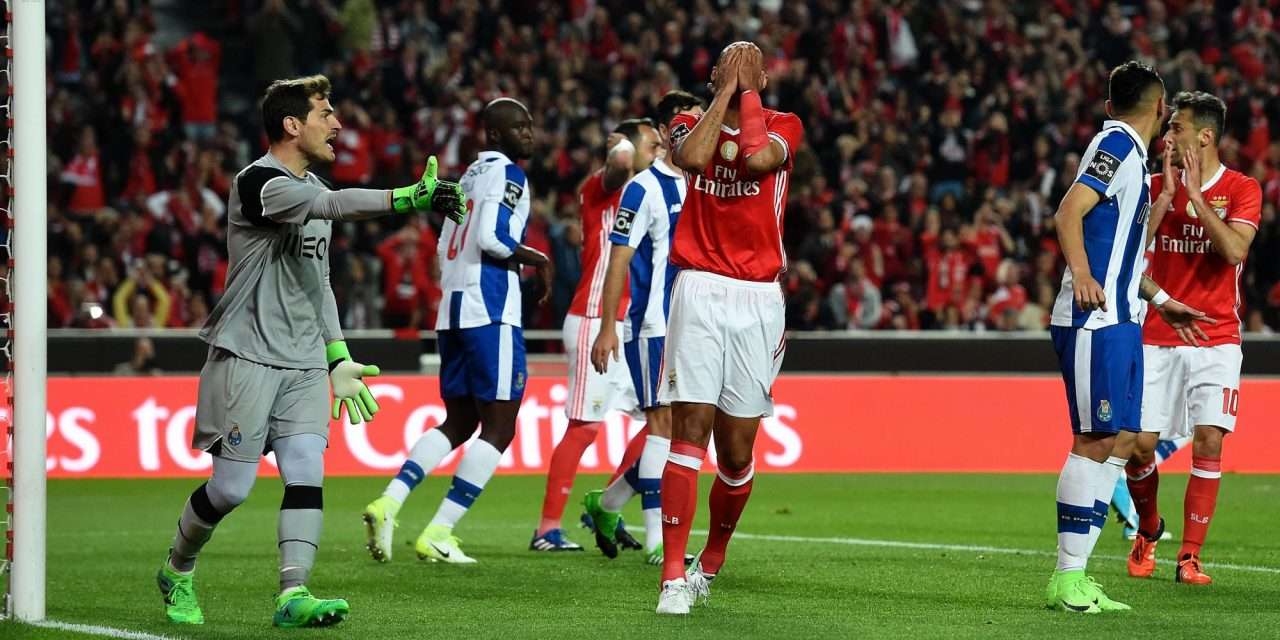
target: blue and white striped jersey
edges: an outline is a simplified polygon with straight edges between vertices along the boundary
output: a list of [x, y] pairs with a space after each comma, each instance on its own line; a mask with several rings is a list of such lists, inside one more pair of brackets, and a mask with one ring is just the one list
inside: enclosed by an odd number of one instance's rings
[[462, 225], [446, 219], [438, 242], [442, 295], [435, 326], [437, 330], [472, 328], [497, 323], [520, 327], [522, 306], [518, 264], [511, 257], [515, 249], [524, 239], [530, 204], [527, 180], [522, 169], [499, 151], [482, 151], [459, 181], [467, 199], [468, 215]]
[[1074, 304], [1071, 268], [1066, 268], [1052, 314], [1051, 325], [1093, 330], [1126, 322], [1140, 322], [1146, 306], [1137, 294], [1145, 262], [1143, 245], [1149, 213], [1149, 178], [1145, 144], [1134, 129], [1124, 122], [1109, 119], [1094, 138], [1082, 157], [1076, 181], [1098, 191], [1101, 200], [1083, 218], [1084, 244], [1092, 277], [1104, 288], [1107, 309], [1085, 312]]
[[630, 341], [637, 337], [664, 337], [672, 290], [678, 270], [668, 259], [677, 219], [685, 198], [687, 186], [684, 174], [658, 158], [650, 168], [634, 176], [624, 187], [615, 221], [609, 237], [612, 244], [629, 246], [637, 250], [630, 263], [629, 275], [631, 299], [624, 328], [624, 341]]

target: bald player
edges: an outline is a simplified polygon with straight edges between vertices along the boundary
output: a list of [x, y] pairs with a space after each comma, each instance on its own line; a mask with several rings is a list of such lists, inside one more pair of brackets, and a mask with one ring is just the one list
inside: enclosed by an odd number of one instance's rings
[[[193, 447], [213, 454], [211, 478], [192, 493], [180, 516], [172, 547], [157, 577], [169, 621], [201, 625], [205, 619], [192, 587], [196, 557], [222, 519], [248, 497], [263, 454], [273, 450], [285, 488], [278, 518], [279, 588], [273, 622], [278, 627], [322, 626], [342, 621], [350, 612], [346, 600], [313, 598], [305, 585], [314, 562], [321, 531], [323, 462], [330, 417], [338, 419], [343, 405], [351, 422], [372, 419], [378, 408], [361, 377], [378, 374], [378, 368], [354, 363], [344, 343], [335, 298], [330, 286], [328, 252], [333, 221], [366, 219], [387, 214], [434, 210], [461, 222], [465, 214], [459, 185], [435, 180], [436, 158], [429, 158], [427, 171], [417, 184], [393, 190], [346, 189], [334, 191], [309, 168], [335, 161], [332, 142], [342, 128], [328, 99], [331, 84], [323, 75], [274, 82], [267, 89], [261, 107], [270, 150], [235, 176], [229, 197], [227, 238], [230, 264], [225, 291], [199, 335], [209, 346], [208, 357], [200, 375]], [[331, 414], [326, 376], [334, 396]]]
[[452, 484], [433, 519], [417, 539], [414, 547], [420, 559], [451, 563], [475, 563], [460, 548], [452, 530], [480, 494], [512, 440], [527, 376], [521, 321], [522, 302], [519, 276], [523, 265], [535, 266], [544, 288], [539, 304], [547, 302], [552, 280], [552, 263], [546, 255], [523, 244], [531, 201], [525, 174], [516, 161], [531, 157], [534, 139], [532, 118], [524, 105], [510, 98], [499, 98], [487, 104], [482, 115], [487, 144], [460, 180], [470, 215], [462, 225], [447, 221], [441, 231], [439, 247], [443, 299], [436, 322], [440, 359], [440, 385], [447, 412], [445, 423], [425, 433], [413, 447], [408, 458], [381, 496], [368, 505], [363, 514], [368, 537], [368, 548], [375, 561], [389, 561], [396, 516], [407, 496], [450, 452], [469, 440], [479, 424], [479, 436], [467, 449], [453, 477]]

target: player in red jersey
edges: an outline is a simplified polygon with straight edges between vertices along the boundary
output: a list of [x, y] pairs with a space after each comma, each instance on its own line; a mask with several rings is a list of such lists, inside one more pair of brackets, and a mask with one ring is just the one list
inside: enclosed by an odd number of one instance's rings
[[[605, 168], [588, 178], [579, 190], [583, 231], [582, 275], [562, 331], [569, 362], [569, 396], [565, 409], [571, 425], [552, 454], [541, 522], [530, 547], [535, 550], [561, 550], [582, 548], [564, 539], [560, 522], [583, 453], [594, 441], [601, 421], [609, 410], [629, 411], [635, 420], [643, 416], [625, 360], [601, 374], [590, 363], [590, 350], [600, 331], [606, 277], [610, 253], [609, 231], [613, 228], [624, 184], [633, 174], [648, 168], [663, 151], [669, 135], [665, 122], [681, 112], [701, 113], [701, 100], [685, 91], [673, 90], [663, 96], [656, 107], [660, 122], [656, 127], [646, 118], [619, 123], [609, 141], [610, 154]], [[651, 434], [662, 440], [659, 460], [665, 460], [669, 441], [669, 428], [654, 435], [647, 424], [632, 437], [614, 474], [595, 501], [603, 507], [620, 507], [639, 491], [644, 477], [643, 462], [656, 449]], [[615, 555], [618, 547], [638, 550], [644, 548], [627, 530], [619, 515], [607, 545]], [[625, 269], [616, 318], [620, 325], [628, 311], [629, 295]], [[660, 530], [648, 534], [646, 544], [660, 540]], [[592, 525], [584, 514], [583, 521], [590, 529]]]
[[1254, 179], [1221, 164], [1217, 145], [1224, 127], [1226, 106], [1219, 98], [1202, 92], [1176, 94], [1165, 144], [1164, 174], [1151, 177], [1153, 251], [1149, 276], [1167, 289], [1167, 294], [1187, 303], [1217, 322], [1193, 333], [1172, 327], [1158, 314], [1148, 314], [1143, 329], [1144, 384], [1140, 434], [1120, 434], [1136, 441], [1127, 469], [1128, 483], [1141, 521], [1128, 562], [1130, 576], [1150, 577], [1155, 569], [1155, 547], [1165, 526], [1157, 507], [1158, 476], [1154, 452], [1159, 438], [1171, 439], [1193, 434], [1192, 473], [1185, 493], [1183, 537], [1174, 580], [1197, 585], [1211, 584], [1211, 578], [1204, 573], [1199, 555], [1215, 508], [1221, 473], [1220, 462], [1224, 435], [1235, 429], [1241, 364], [1240, 279], [1246, 255], [1260, 223], [1261, 189]]
[[[802, 143], [803, 127], [796, 115], [763, 108], [759, 93], [767, 84], [760, 49], [745, 41], [726, 46], [710, 76], [714, 99], [703, 116], [678, 115], [671, 124], [672, 163], [686, 172], [688, 189], [674, 237], [670, 261], [681, 269], [672, 294], [659, 401], [672, 403], [672, 448], [662, 477], [663, 567], [658, 613], [687, 614], [694, 601], [709, 596], [709, 583], [723, 565], [727, 544], [752, 490], [753, 446], [761, 417], [772, 414], [771, 388], [784, 354], [784, 299], [778, 279], [786, 264], [781, 231], [793, 156]], [[697, 475], [713, 433], [716, 440], [719, 471], [710, 494], [710, 534], [697, 562], [686, 574], [683, 560], [696, 507]]]
[[[561, 519], [583, 453], [595, 440], [600, 426], [609, 412], [616, 410], [638, 414], [638, 403], [625, 362], [602, 374], [593, 369], [589, 360], [591, 347], [602, 322], [601, 303], [609, 250], [608, 232], [613, 226], [622, 189], [632, 175], [649, 167], [662, 149], [661, 139], [651, 120], [645, 118], [627, 120], [618, 124], [608, 141], [609, 150], [604, 167], [587, 178], [579, 189], [582, 236], [582, 274], [562, 330], [564, 345], [569, 364], [568, 393], [565, 409], [570, 424], [551, 457], [540, 523], [528, 548], [535, 551], [581, 551], [582, 547], [566, 538], [561, 525]], [[619, 470], [624, 471], [640, 456], [645, 438], [641, 432], [638, 446], [629, 446]], [[617, 323], [624, 319], [627, 306], [625, 286], [624, 298], [618, 312], [610, 314]], [[621, 542], [628, 547], [640, 547], [622, 528]]]

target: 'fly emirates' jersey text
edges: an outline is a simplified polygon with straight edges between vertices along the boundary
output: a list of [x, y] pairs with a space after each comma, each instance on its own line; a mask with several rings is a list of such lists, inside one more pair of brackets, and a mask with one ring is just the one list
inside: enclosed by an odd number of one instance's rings
[[[782, 242], [783, 219], [794, 155], [802, 143], [803, 127], [796, 115], [767, 109], [763, 110], [767, 135], [782, 144], [786, 155], [784, 163], [768, 174], [752, 175], [747, 169], [739, 141], [739, 130], [722, 125], [712, 160], [701, 174], [688, 174], [688, 196], [684, 204], [671, 251], [671, 262], [681, 268], [710, 272], [741, 280], [763, 282], [776, 281], [785, 267], [785, 253]], [[672, 149], [677, 148], [701, 117], [682, 113], [671, 122]]]
[[[1184, 185], [1179, 184], [1173, 200], [1153, 238], [1153, 250], [1149, 274], [1169, 295], [1217, 320], [1217, 324], [1201, 325], [1209, 339], [1200, 345], [1240, 344], [1241, 322], [1238, 313], [1242, 298], [1239, 282], [1245, 263], [1231, 265], [1216, 252], [1189, 199]], [[1257, 181], [1237, 171], [1221, 167], [1201, 188], [1205, 202], [1227, 224], [1239, 223], [1258, 228], [1261, 216], [1261, 190]], [[1163, 346], [1181, 346], [1183, 342], [1159, 314], [1147, 313], [1143, 335], [1145, 344]], [[1151, 200], [1158, 198], [1164, 187], [1162, 174], [1151, 177]]]

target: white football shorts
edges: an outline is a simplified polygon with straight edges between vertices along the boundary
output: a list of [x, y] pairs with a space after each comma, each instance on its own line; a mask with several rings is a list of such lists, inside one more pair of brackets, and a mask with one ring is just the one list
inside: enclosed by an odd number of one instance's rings
[[1219, 427], [1228, 431], [1234, 431], [1239, 402], [1239, 387], [1242, 358], [1241, 347], [1235, 343], [1207, 347], [1143, 345], [1144, 381], [1141, 417], [1142, 432], [1158, 432], [1164, 440], [1193, 435], [1194, 427], [1198, 425]]
[[[603, 421], [610, 411], [618, 411], [641, 417], [626, 359], [621, 357], [616, 361], [610, 360], [606, 374], [597, 373], [590, 362], [590, 352], [601, 327], [601, 319], [568, 314], [562, 329], [562, 337], [568, 361], [568, 397], [565, 408], [568, 419], [589, 422]], [[617, 322], [620, 357], [622, 352], [623, 323]]]
[[702, 271], [685, 270], [679, 273], [672, 293], [659, 398], [660, 403], [681, 402], [711, 404], [730, 416], [746, 418], [770, 416], [773, 410], [772, 386], [778, 374], [785, 351], [785, 305], [779, 283], [744, 281]]

